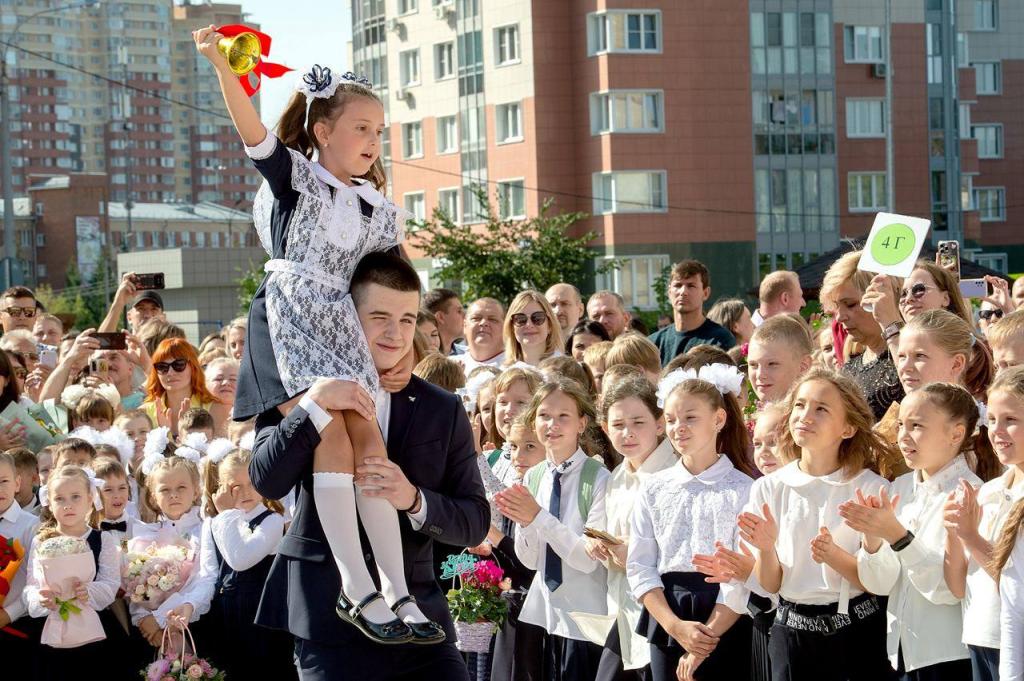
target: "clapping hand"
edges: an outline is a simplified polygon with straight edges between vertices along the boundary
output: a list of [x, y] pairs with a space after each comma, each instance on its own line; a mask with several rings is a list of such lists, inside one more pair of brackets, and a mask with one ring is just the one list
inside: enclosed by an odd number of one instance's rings
[[906, 529], [898, 520], [895, 513], [900, 497], [898, 494], [890, 499], [886, 488], [882, 487], [877, 496], [865, 496], [859, 487], [856, 491], [856, 499], [845, 502], [839, 506], [839, 513], [847, 525], [856, 531], [863, 533], [868, 541], [865, 545], [869, 552], [877, 551], [882, 539], [892, 544], [906, 535]]
[[750, 545], [762, 551], [770, 551], [774, 550], [778, 535], [778, 526], [769, 506], [766, 502], [762, 507], [762, 515], [760, 516], [754, 513], [746, 512], [741, 513], [738, 518], [738, 525], [741, 538]]
[[733, 580], [744, 582], [748, 579], [754, 568], [755, 558], [743, 542], [739, 543], [740, 552], [733, 551], [720, 542], [716, 542], [716, 552], [711, 555], [695, 554], [692, 562], [699, 572], [707, 575], [706, 582], [711, 583], [727, 583]]
[[977, 491], [967, 482], [961, 479], [960, 486], [949, 495], [943, 509], [943, 519], [945, 527], [963, 541], [970, 539], [977, 535], [981, 517], [981, 509], [977, 501]]

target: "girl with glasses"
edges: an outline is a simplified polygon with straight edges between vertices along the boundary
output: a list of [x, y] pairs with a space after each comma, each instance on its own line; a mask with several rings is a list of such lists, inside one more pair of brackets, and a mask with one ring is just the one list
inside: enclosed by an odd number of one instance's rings
[[517, 295], [510, 305], [505, 321], [503, 331], [506, 347], [506, 365], [512, 365], [520, 361], [535, 366], [548, 357], [561, 353], [563, 344], [560, 327], [552, 309], [543, 295], [539, 291], [527, 290]]
[[[169, 426], [172, 434], [177, 434], [179, 415], [191, 408], [203, 408], [212, 413], [224, 411], [222, 402], [207, 389], [204, 374], [199, 364], [196, 352], [185, 339], [172, 338], [161, 342], [152, 358], [152, 367], [145, 385], [146, 399], [141, 408], [149, 417], [154, 427]], [[220, 419], [226, 418], [227, 414], [222, 412]]]

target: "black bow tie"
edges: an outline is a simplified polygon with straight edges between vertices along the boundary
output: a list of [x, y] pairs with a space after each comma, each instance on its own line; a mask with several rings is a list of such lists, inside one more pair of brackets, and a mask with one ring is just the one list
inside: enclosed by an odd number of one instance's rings
[[101, 531], [106, 531], [110, 530], [114, 531], [127, 532], [127, 521], [111, 522], [113, 521], [101, 521], [100, 526]]

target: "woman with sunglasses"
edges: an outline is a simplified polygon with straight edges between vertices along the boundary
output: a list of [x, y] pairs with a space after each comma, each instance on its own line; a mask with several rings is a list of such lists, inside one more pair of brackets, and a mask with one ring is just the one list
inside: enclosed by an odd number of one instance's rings
[[543, 294], [533, 290], [527, 290], [518, 294], [510, 305], [505, 321], [503, 332], [506, 348], [506, 366], [521, 362], [535, 366], [548, 357], [559, 354], [563, 345], [560, 327], [553, 311]]
[[987, 337], [989, 327], [998, 322], [1005, 316], [1003, 310], [993, 302], [985, 301], [981, 305], [978, 315], [978, 325], [982, 335]]
[[191, 408], [207, 409], [214, 417], [215, 423], [222, 423], [229, 415], [222, 402], [207, 389], [204, 374], [200, 366], [195, 349], [184, 339], [170, 338], [161, 342], [152, 356], [152, 366], [145, 385], [146, 399], [141, 408], [149, 417], [154, 427], [168, 426], [173, 436], [177, 436], [179, 415]]

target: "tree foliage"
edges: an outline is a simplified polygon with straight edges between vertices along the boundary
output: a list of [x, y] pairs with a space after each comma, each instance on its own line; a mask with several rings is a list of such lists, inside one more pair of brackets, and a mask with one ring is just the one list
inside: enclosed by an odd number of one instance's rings
[[250, 261], [248, 270], [243, 270], [238, 280], [239, 296], [239, 316], [247, 317], [254, 296], [264, 278], [264, 266], [269, 257], [265, 255], [259, 263]]
[[[441, 265], [434, 273], [444, 282], [457, 281], [462, 282], [466, 298], [492, 297], [507, 303], [526, 287], [542, 291], [558, 282], [582, 283], [595, 254], [589, 247], [597, 235], [590, 231], [577, 238], [569, 235], [573, 225], [588, 216], [580, 212], [553, 213], [551, 198], [544, 202], [537, 217], [525, 220], [501, 219], [484, 190], [477, 190], [477, 199], [486, 211], [486, 221], [476, 224], [457, 224], [444, 210], [436, 209], [430, 219], [416, 222], [409, 240]], [[598, 274], [615, 267], [616, 263], [610, 262], [597, 268]]]
[[64, 288], [56, 291], [49, 285], [40, 285], [35, 290], [36, 297], [50, 313], [73, 316], [75, 329], [94, 328], [100, 324], [109, 309], [110, 299], [116, 291], [118, 283], [110, 262], [105, 258], [100, 259], [93, 274], [88, 280], [84, 280], [75, 259], [71, 258], [66, 271]]

